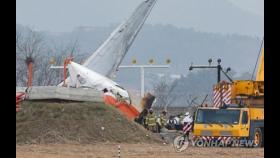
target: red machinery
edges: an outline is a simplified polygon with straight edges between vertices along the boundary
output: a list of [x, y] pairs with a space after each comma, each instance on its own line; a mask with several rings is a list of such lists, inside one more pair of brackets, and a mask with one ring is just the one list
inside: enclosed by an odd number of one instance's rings
[[128, 104], [127, 102], [123, 101], [119, 101], [114, 97], [116, 96], [106, 94], [105, 93], [103, 97], [105, 104], [113, 106], [119, 109], [129, 120], [133, 120], [138, 116], [139, 116], [140, 113], [138, 111], [134, 106], [135, 105]]
[[24, 99], [26, 94], [23, 92], [16, 92], [16, 114], [20, 109], [20, 104]]
[[[28, 70], [27, 75], [28, 80], [27, 83], [27, 87], [31, 87], [32, 86], [33, 70], [33, 63], [34, 61], [32, 57], [28, 57], [27, 59], [26, 57], [26, 61], [25, 59], [27, 66]], [[24, 92], [16, 92], [16, 114], [20, 109], [20, 103], [25, 99], [26, 95], [26, 93]]]

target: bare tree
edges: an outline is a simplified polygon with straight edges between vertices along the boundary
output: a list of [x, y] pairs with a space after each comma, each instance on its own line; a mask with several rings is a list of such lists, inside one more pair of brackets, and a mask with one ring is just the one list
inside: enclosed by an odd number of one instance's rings
[[190, 94], [186, 97], [186, 100], [187, 106], [197, 105], [196, 100], [199, 98]]
[[[76, 41], [73, 43], [71, 42], [65, 45], [53, 45], [46, 57], [47, 58], [50, 60], [50, 59], [54, 59], [56, 65], [61, 65], [61, 67], [64, 63], [64, 60], [68, 57], [72, 56], [77, 63], [81, 63], [81, 61], [83, 61], [86, 56], [85, 56], [78, 54], [79, 48], [78, 40], [74, 40]], [[52, 69], [51, 71], [49, 61], [44, 64], [45, 65], [42, 70], [44, 74], [48, 74], [43, 83], [40, 84], [42, 85], [56, 85], [62, 82], [63, 78], [63, 69]]]
[[177, 84], [177, 80], [173, 81], [170, 83], [164, 78], [158, 82], [158, 83], [154, 85], [153, 90], [157, 100], [156, 105], [158, 107], [166, 109], [169, 106], [175, 101], [177, 97], [176, 93], [174, 93], [174, 90]]
[[85, 56], [78, 55], [79, 47], [78, 40], [69, 43], [69, 44], [57, 46], [56, 44], [51, 45], [46, 43], [46, 37], [44, 37], [42, 33], [33, 30], [25, 27], [26, 28], [17, 28], [16, 33], [16, 86], [26, 86], [27, 80], [27, 71], [26, 60], [33, 60], [33, 85], [40, 86], [58, 85], [62, 81], [63, 77], [63, 70], [51, 70], [50, 67], [51, 66], [50, 61], [53, 57], [58, 65], [62, 65], [65, 59], [70, 56], [74, 56], [76, 62], [81, 62]]
[[23, 28], [25, 29], [17, 29], [16, 32], [16, 85], [23, 86], [25, 86], [27, 81], [27, 71], [26, 62], [28, 61], [32, 61], [34, 62], [33, 66], [35, 72], [36, 71], [37, 65], [37, 59], [39, 58], [40, 54], [44, 49], [45, 44], [44, 46], [43, 38], [42, 34], [39, 33], [32, 30], [28, 28]]

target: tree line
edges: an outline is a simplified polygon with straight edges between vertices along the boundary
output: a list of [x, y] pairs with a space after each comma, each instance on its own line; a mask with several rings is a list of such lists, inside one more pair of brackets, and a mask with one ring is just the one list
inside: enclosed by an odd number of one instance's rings
[[76, 62], [80, 63], [84, 60], [87, 55], [85, 54], [79, 54], [79, 45], [78, 40], [76, 40], [67, 44], [58, 44], [49, 42], [47, 36], [43, 32], [35, 31], [29, 27], [25, 27], [18, 25], [16, 27], [16, 86], [23, 87], [27, 86], [28, 74], [27, 64], [30, 59], [33, 63], [33, 76], [32, 85], [37, 86], [51, 86], [59, 84], [63, 79], [63, 69], [50, 69], [51, 61], [54, 62], [51, 64], [63, 65], [64, 60], [71, 55], [73, 56]]

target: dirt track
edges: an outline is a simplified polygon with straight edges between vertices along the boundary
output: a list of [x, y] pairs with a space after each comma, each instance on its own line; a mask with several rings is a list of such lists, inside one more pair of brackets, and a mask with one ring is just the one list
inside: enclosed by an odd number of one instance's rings
[[[121, 158], [153, 158], [157, 157], [162, 158], [187, 158], [185, 157], [194, 158], [229, 158], [236, 157], [253, 158], [257, 158], [264, 157], [264, 148], [210, 148], [190, 147], [184, 152], [180, 153], [176, 153], [170, 145], [148, 144], [121, 144]], [[85, 145], [59, 145], [61, 144], [53, 145], [17, 145], [16, 148], [17, 151], [16, 156], [18, 158], [80, 158], [111, 158], [118, 157], [118, 144], [114, 144], [110, 143], [111, 144]]]

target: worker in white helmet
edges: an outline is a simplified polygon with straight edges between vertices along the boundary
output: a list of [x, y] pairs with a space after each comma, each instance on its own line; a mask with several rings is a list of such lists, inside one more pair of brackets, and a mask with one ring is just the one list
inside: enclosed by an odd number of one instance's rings
[[189, 136], [190, 131], [191, 132], [193, 125], [193, 119], [189, 112], [186, 112], [184, 116], [184, 119], [182, 121], [183, 129], [183, 133], [187, 136]]
[[182, 124], [192, 122], [193, 121], [192, 117], [189, 112], [186, 112], [182, 121], [181, 122]]

